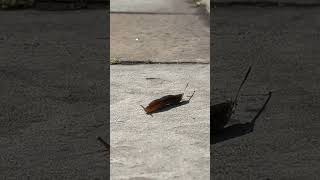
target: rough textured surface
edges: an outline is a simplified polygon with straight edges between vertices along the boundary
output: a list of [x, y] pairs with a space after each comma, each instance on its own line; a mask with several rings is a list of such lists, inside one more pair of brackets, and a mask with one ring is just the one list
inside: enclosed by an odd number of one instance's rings
[[[209, 127], [209, 65], [138, 65], [130, 66], [118, 65], [116, 66], [111, 66], [111, 124], [111, 179], [189, 179], [209, 179], [210, 162]], [[146, 106], [153, 100], [169, 94], [178, 94], [182, 93], [188, 81], [189, 85], [186, 91], [186, 96], [191, 95], [194, 90], [196, 91], [190, 103], [165, 111], [153, 114], [153, 117], [146, 115], [140, 105]]]
[[[156, 0], [149, 1], [135, 0], [130, 3], [121, 0], [111, 2], [111, 12], [119, 11], [111, 14], [111, 60], [144, 62], [148, 61], [159, 62], [175, 62], [208, 63], [204, 65], [196, 65], [192, 64], [186, 65], [117, 65], [111, 66], [111, 179], [124, 179], [128, 180], [139, 179], [169, 179], [209, 179], [210, 162], [209, 125], [209, 32], [209, 21], [196, 12], [206, 12], [195, 7], [193, 0], [174, 0], [170, 1]], [[195, 89], [195, 94], [190, 103], [179, 106], [153, 115], [153, 117], [146, 115], [140, 105], [147, 106], [151, 101], [170, 94], [180, 94], [189, 81], [189, 87], [185, 94], [190, 96]]]
[[42, 12], [26, 10], [24, 11], [0, 11], [0, 82], [1, 86], [0, 95], [1, 102], [0, 109], [0, 179], [21, 179], [25, 178], [36, 179], [105, 179], [109, 176], [107, 169], [108, 165], [103, 146], [97, 142], [96, 136], [105, 137], [108, 133], [107, 129], [109, 96], [108, 91], [109, 84], [107, 70], [105, 39], [98, 39], [105, 36], [106, 30], [106, 10], [61, 12]]
[[258, 120], [253, 133], [218, 143], [212, 146], [211, 163], [212, 167], [211, 174], [213, 179], [312, 179], [320, 179], [319, 169], [320, 165], [320, 138], [320, 119], [320, 96], [319, 92], [320, 84], [320, 66], [318, 46], [320, 42], [320, 23], [319, 8], [307, 8], [303, 9], [289, 8], [257, 8], [235, 7], [233, 8], [216, 8], [213, 20], [213, 28], [211, 36], [214, 40], [212, 58], [211, 89], [212, 93], [211, 100], [212, 104], [218, 103], [234, 95], [249, 65], [253, 63], [253, 69], [243, 90], [243, 94], [252, 96], [241, 96], [239, 109], [236, 114], [234, 123], [249, 121], [263, 103], [265, 96], [253, 94], [265, 93], [270, 90], [274, 91], [273, 96], [265, 111]]
[[[175, 0], [171, 1], [155, 0], [150, 1], [134, 0], [131, 4], [121, 0], [111, 2], [111, 10], [118, 13], [111, 13], [111, 58], [116, 61], [163, 62], [179, 62], [206, 63], [206, 65], [128, 65], [119, 65], [111, 66], [111, 179], [169, 179], [209, 179], [210, 162], [209, 125], [209, 39], [209, 21], [203, 17], [206, 13], [195, 6], [193, 0]], [[153, 117], [146, 115], [140, 105], [147, 106], [151, 101], [170, 94], [180, 94], [189, 81], [189, 87], [185, 93], [190, 96], [195, 89], [195, 94], [190, 103], [179, 106], [153, 115]], [[198, 11], [202, 12], [203, 16]]]
[[34, 1], [32, 0], [0, 0], [0, 10], [2, 7], [2, 9], [19, 8], [25, 8], [32, 7], [32, 6], [34, 3]]
[[[111, 45], [110, 52], [112, 58], [118, 61], [141, 61], [164, 62], [192, 62], [209, 63], [209, 50], [210, 32], [208, 16], [201, 8], [197, 8], [192, 0], [176, 0], [170, 1], [154, 0], [150, 2], [142, 0], [136, 0], [132, 3], [128, 3], [120, 0], [111, 2], [111, 11], [124, 12], [122, 13], [111, 13], [111, 33], [110, 31], [111, 39], [110, 41]], [[202, 15], [198, 14], [194, 14], [194, 12], [202, 12]]]
[[199, 13], [198, 9], [194, 7], [196, 7], [196, 5], [193, 0], [111, 0], [110, 4], [110, 8], [111, 12], [141, 12], [162, 13], [185, 13], [190, 14]]
[[204, 20], [198, 15], [149, 15], [127, 14], [111, 14], [111, 58], [115, 58], [120, 60], [139, 61], [168, 62], [209, 62], [209, 53], [210, 49], [209, 44], [210, 38], [210, 34], [209, 26], [204, 24]]
[[283, 3], [298, 4], [302, 5], [303, 4], [318, 4], [320, 3], [319, 0], [212, 0], [210, 0], [215, 2], [213, 3], [225, 3], [234, 2], [239, 3], [243, 2], [256, 3], [273, 2], [279, 3]]
[[211, 13], [210, 12], [210, 0], [200, 0], [200, 3], [204, 5], [205, 5], [207, 12]]

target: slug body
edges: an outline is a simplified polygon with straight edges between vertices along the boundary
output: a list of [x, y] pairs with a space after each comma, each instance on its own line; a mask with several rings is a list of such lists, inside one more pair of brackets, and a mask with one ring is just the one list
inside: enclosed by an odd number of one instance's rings
[[179, 94], [175, 95], [168, 95], [152, 101], [147, 107], [143, 107], [141, 104], [141, 106], [147, 114], [151, 114], [168, 106], [174, 105], [178, 104], [182, 100], [183, 94]]

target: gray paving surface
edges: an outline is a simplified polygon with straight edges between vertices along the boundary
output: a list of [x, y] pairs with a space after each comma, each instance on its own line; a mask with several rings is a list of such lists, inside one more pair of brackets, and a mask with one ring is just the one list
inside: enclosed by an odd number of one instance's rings
[[[209, 119], [209, 65], [131, 65], [127, 66], [121, 65], [113, 65], [111, 69], [111, 147], [111, 179], [171, 179], [209, 179], [210, 162]], [[140, 105], [146, 106], [153, 100], [169, 94], [178, 94], [182, 93], [185, 86], [189, 81], [189, 86], [186, 90], [185, 95], [190, 96], [194, 90], [196, 91], [190, 103], [165, 111], [153, 114], [153, 117], [146, 115]]]
[[239, 3], [243, 2], [247, 3], [245, 2], [254, 3], [261, 3], [270, 2], [275, 3], [273, 2], [280, 3], [287, 3], [301, 5], [306, 4], [304, 5], [313, 4], [320, 4], [319, 0], [214, 0], [215, 3], [225, 3], [234, 2]]
[[[209, 46], [210, 36], [209, 24], [205, 10], [195, 7], [193, 0], [176, 0], [170, 1], [154, 0], [150, 1], [136, 0], [131, 3], [119, 0], [111, 2], [111, 44], [110, 51], [112, 60], [119, 61], [177, 63], [185, 62], [194, 63], [206, 63], [202, 65], [188, 64], [172, 65], [117, 65], [111, 66], [111, 160], [111, 179], [201, 179], [209, 179], [210, 162], [209, 119]], [[146, 106], [153, 100], [169, 94], [180, 94], [189, 81], [189, 87], [185, 94], [190, 96], [194, 89], [196, 93], [190, 103], [155, 114], [151, 117], [144, 112], [140, 105]]]
[[240, 83], [249, 65], [253, 64], [253, 69], [244, 87], [238, 110], [232, 123], [249, 122], [267, 97], [260, 95], [253, 95], [274, 91], [273, 96], [264, 112], [257, 121], [254, 132], [249, 134], [215, 144], [212, 147], [211, 162], [212, 166], [211, 173], [212, 178], [217, 180], [224, 179], [320, 179], [318, 168], [320, 164], [320, 138], [320, 123], [319, 119], [320, 97], [319, 91], [320, 85], [320, 65], [318, 48], [320, 41], [319, 29], [320, 25], [319, 8], [277, 8], [231, 7], [227, 8], [215, 8], [214, 28], [211, 35], [215, 38], [212, 58], [211, 91], [212, 89], [211, 104], [221, 102], [234, 94]]
[[183, 13], [190, 14], [199, 13], [193, 0], [111, 0], [110, 3], [110, 8], [111, 12], [143, 12], [162, 13]]
[[[111, 30], [110, 48], [111, 58], [121, 61], [141, 61], [164, 62], [190, 62], [209, 63], [209, 52], [210, 30], [208, 17], [204, 10], [195, 6], [192, 0], [156, 1], [149, 2], [140, 0], [137, 0], [131, 3], [125, 3], [128, 1], [117, 1], [111, 2], [111, 11], [129, 11], [126, 13], [112, 13], [110, 18]], [[203, 14], [193, 14], [194, 11], [200, 12]], [[186, 13], [184, 14], [175, 14], [176, 13]], [[167, 14], [170, 12], [173, 14]]]
[[111, 57], [121, 61], [141, 61], [164, 62], [192, 62], [209, 63], [209, 43], [210, 39], [209, 34], [209, 26], [205, 25], [201, 18], [197, 15], [143, 15], [111, 14], [111, 47], [110, 49]]
[[103, 148], [96, 140], [96, 136], [104, 137], [109, 133], [107, 129], [109, 96], [108, 92], [109, 84], [107, 71], [106, 52], [105, 40], [100, 38], [106, 36], [106, 21], [105, 10], [54, 12], [24, 10], [22, 11], [0, 11], [0, 97], [1, 101], [0, 112], [0, 179], [105, 179], [109, 176], [107, 172], [108, 163]]

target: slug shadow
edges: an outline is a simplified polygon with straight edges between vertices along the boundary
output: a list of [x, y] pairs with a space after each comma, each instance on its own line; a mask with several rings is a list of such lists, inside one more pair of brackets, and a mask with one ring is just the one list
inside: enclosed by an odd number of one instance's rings
[[242, 123], [236, 124], [226, 127], [220, 131], [215, 133], [211, 133], [210, 138], [210, 144], [214, 144], [228, 140], [234, 138], [242, 136], [250, 133], [253, 132], [255, 123], [251, 121], [252, 122], [246, 123]]
[[247, 123], [240, 123], [229, 126], [226, 127], [216, 132], [210, 132], [210, 144], [215, 144], [221, 142], [238, 137], [248, 134], [254, 131], [255, 122], [261, 114], [265, 108], [271, 97], [271, 93], [270, 91], [269, 95], [268, 99], [267, 99], [262, 107], [251, 121]]

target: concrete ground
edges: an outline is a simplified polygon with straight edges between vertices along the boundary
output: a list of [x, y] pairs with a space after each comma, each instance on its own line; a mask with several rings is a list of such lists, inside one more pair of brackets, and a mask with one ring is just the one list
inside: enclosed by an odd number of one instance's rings
[[[119, 62], [130, 61], [134, 63], [146, 63], [151, 62], [164, 64], [134, 65], [111, 65], [111, 119], [110, 123], [111, 129], [111, 179], [191, 179], [209, 179], [210, 162], [209, 119], [209, 86], [210, 82], [209, 69], [209, 49], [210, 33], [208, 16], [194, 4], [192, 0], [180, 0], [168, 1], [156, 0], [150, 1], [136, 0], [131, 3], [125, 3], [125, 1], [111, 1], [111, 48], [111, 59]], [[153, 117], [146, 115], [140, 105], [147, 106], [151, 101], [166, 95], [183, 93], [184, 88], [189, 81], [189, 86], [186, 91], [186, 95], [191, 95], [195, 89], [194, 96], [189, 103], [154, 114]]]
[[195, 8], [196, 5], [193, 0], [139, 0], [131, 0], [129, 4], [128, 2], [130, 1], [126, 0], [119, 0], [115, 1], [110, 1], [110, 9], [112, 13], [126, 12], [135, 14], [138, 13], [156, 13], [185, 14], [189, 14], [202, 13], [204, 12], [200, 12], [197, 8]]
[[136, 0], [135, 3], [120, 3], [123, 1], [117, 1], [111, 2], [111, 10], [110, 23], [111, 27], [110, 34], [110, 50], [111, 58], [120, 61], [141, 61], [164, 62], [181, 62], [208, 63], [210, 54], [210, 33], [209, 20], [206, 12], [196, 7], [192, 0], [177, 0], [166, 3], [159, 0], [150, 3], [140, 0]]
[[234, 95], [249, 65], [253, 65], [252, 71], [243, 89], [238, 109], [232, 123], [242, 123], [250, 121], [261, 106], [266, 98], [263, 94], [273, 90], [273, 95], [267, 107], [255, 124], [255, 130], [251, 133], [211, 145], [211, 177], [216, 180], [225, 179], [319, 179], [320, 175], [318, 168], [320, 164], [320, 130], [319, 112], [320, 106], [320, 96], [319, 92], [320, 84], [320, 71], [319, 50], [320, 36], [319, 32], [320, 22], [319, 8], [279, 7], [271, 7], [265, 8], [255, 7], [236, 6], [232, 7], [217, 7], [214, 12], [212, 36], [214, 40], [211, 64], [211, 92], [211, 103], [213, 104], [221, 102]]
[[[209, 118], [209, 98], [210, 94], [209, 87], [209, 65], [134, 65], [130, 66], [116, 65], [111, 67], [111, 147], [111, 179], [209, 179], [210, 163]], [[182, 93], [188, 81], [190, 86], [186, 89], [184, 100], [195, 91], [195, 93], [189, 103], [161, 112], [153, 114], [153, 117], [146, 114], [140, 105], [147, 106], [152, 100], [157, 99], [165, 95]]]
[[1, 101], [0, 110], [0, 179], [106, 179], [110, 176], [107, 171], [109, 164], [105, 155], [104, 147], [96, 141], [96, 136], [106, 137], [109, 133], [107, 123], [109, 115], [109, 96], [108, 92], [109, 84], [107, 70], [105, 37], [106, 29], [106, 10], [88, 10], [53, 12], [26, 10], [20, 11], [0, 11], [0, 97]]

